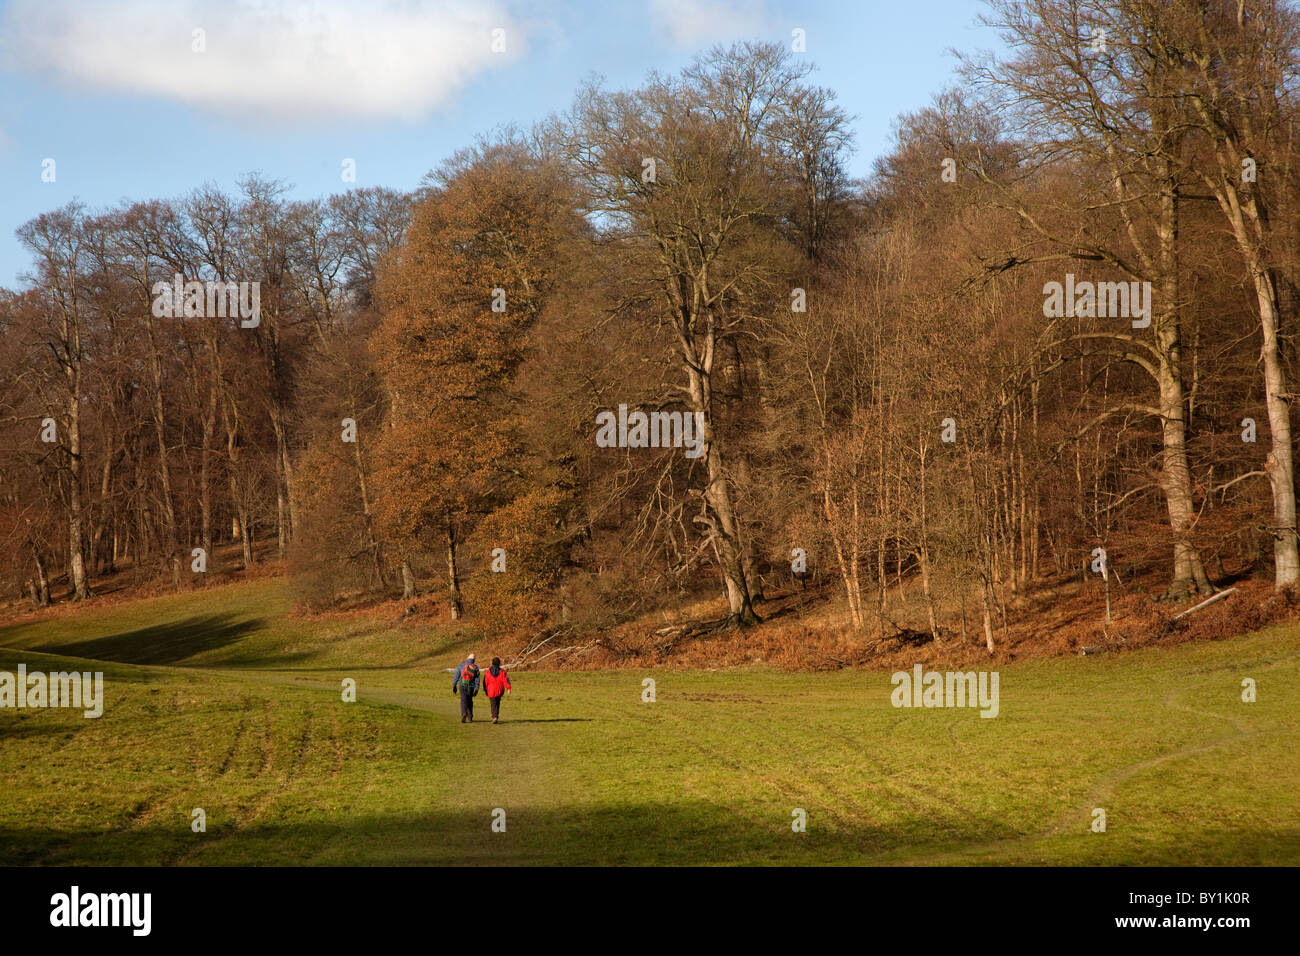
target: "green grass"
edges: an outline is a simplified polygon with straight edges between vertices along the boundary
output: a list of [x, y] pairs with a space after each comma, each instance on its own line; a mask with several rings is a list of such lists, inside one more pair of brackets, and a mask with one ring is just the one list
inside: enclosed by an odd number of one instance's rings
[[[101, 720], [84, 719], [80, 711], [0, 709], [0, 864], [1032, 864], [1300, 864], [1300, 629], [1276, 628], [1238, 639], [1111, 656], [1034, 660], [1001, 667], [1000, 716], [983, 720], [976, 709], [894, 709], [888, 673], [789, 674], [758, 666], [717, 672], [641, 671], [517, 674], [499, 726], [490, 725], [480, 696], [479, 723], [460, 725], [446, 672], [467, 648], [430, 629], [292, 619], [281, 581], [269, 580], [107, 607], [0, 630], [0, 670], [104, 670], [107, 700]], [[338, 687], [345, 676], [358, 681], [358, 702], [342, 703]], [[1258, 681], [1258, 702], [1240, 701], [1242, 677]], [[1108, 811], [1107, 833], [1090, 832], [1093, 807]], [[191, 809], [207, 811], [207, 833], [190, 831]], [[808, 832], [791, 832], [793, 809], [807, 810]], [[645, 676], [658, 682], [655, 703], [640, 700]], [[506, 833], [491, 832], [493, 808], [506, 811]]]

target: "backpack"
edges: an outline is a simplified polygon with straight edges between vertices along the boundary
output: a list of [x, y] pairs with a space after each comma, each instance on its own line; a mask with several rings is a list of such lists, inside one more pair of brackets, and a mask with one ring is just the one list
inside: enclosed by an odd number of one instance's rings
[[477, 674], [476, 670], [473, 665], [466, 665], [463, 669], [460, 675], [459, 680], [462, 687], [467, 689], [471, 689]]

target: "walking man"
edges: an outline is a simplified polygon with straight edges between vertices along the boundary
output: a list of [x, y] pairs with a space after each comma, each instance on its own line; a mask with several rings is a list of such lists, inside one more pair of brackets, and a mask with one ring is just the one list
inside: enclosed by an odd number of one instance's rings
[[461, 723], [473, 721], [473, 698], [478, 691], [480, 672], [475, 662], [475, 655], [471, 652], [465, 661], [458, 666], [453, 684], [453, 693], [460, 692]]
[[493, 657], [490, 668], [483, 676], [483, 684], [490, 703], [492, 723], [498, 723], [500, 705], [503, 694], [508, 694], [512, 688], [507, 673], [501, 666], [500, 657]]

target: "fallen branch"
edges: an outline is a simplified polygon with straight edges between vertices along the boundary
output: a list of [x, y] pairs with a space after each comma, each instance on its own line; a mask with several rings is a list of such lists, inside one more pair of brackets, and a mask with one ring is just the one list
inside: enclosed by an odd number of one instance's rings
[[509, 668], [520, 667], [527, 663], [529, 656], [535, 653], [558, 636], [563, 633], [565, 629], [556, 629], [532, 645], [527, 646], [512, 658], [505, 666]]
[[1171, 622], [1176, 621], [1193, 613], [1235, 592], [1238, 588], [1234, 587], [1220, 592], [1203, 601], [1195, 606], [1180, 613], [1171, 618]]
[[655, 642], [657, 651], [667, 652], [673, 649], [677, 643], [685, 639], [725, 629], [732, 622], [728, 616], [714, 621], [693, 621], [661, 627], [652, 632], [651, 637]]
[[579, 653], [589, 649], [599, 642], [597, 640], [593, 640], [583, 645], [571, 645], [566, 647], [556, 648], [543, 655], [530, 663], [535, 665], [555, 654], [571, 651], [576, 649]]

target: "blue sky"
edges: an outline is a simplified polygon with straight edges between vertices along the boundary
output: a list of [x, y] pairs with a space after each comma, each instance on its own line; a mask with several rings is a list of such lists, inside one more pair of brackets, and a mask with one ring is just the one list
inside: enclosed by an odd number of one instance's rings
[[[873, 158], [891, 148], [894, 117], [921, 107], [954, 78], [950, 47], [970, 52], [997, 46], [996, 36], [976, 23], [979, 0], [784, 2], [780, 0], [659, 0], [550, 3], [537, 0], [89, 0], [0, 0], [0, 182], [0, 285], [14, 286], [30, 264], [13, 233], [25, 220], [76, 198], [94, 209], [134, 199], [178, 196], [209, 180], [228, 190], [249, 170], [292, 184], [293, 197], [323, 196], [353, 187], [339, 178], [344, 158], [356, 160], [356, 186], [383, 185], [409, 190], [444, 157], [500, 124], [524, 126], [568, 105], [578, 84], [595, 72], [614, 88], [636, 85], [650, 69], [671, 73], [712, 43], [749, 38], [791, 42], [792, 29], [805, 30], [807, 58], [817, 65], [816, 82], [832, 88], [855, 121], [854, 175], [868, 174]], [[55, 182], [41, 181], [44, 160], [54, 159]], [[493, 30], [504, 43], [504, 51], [492, 51]]]

